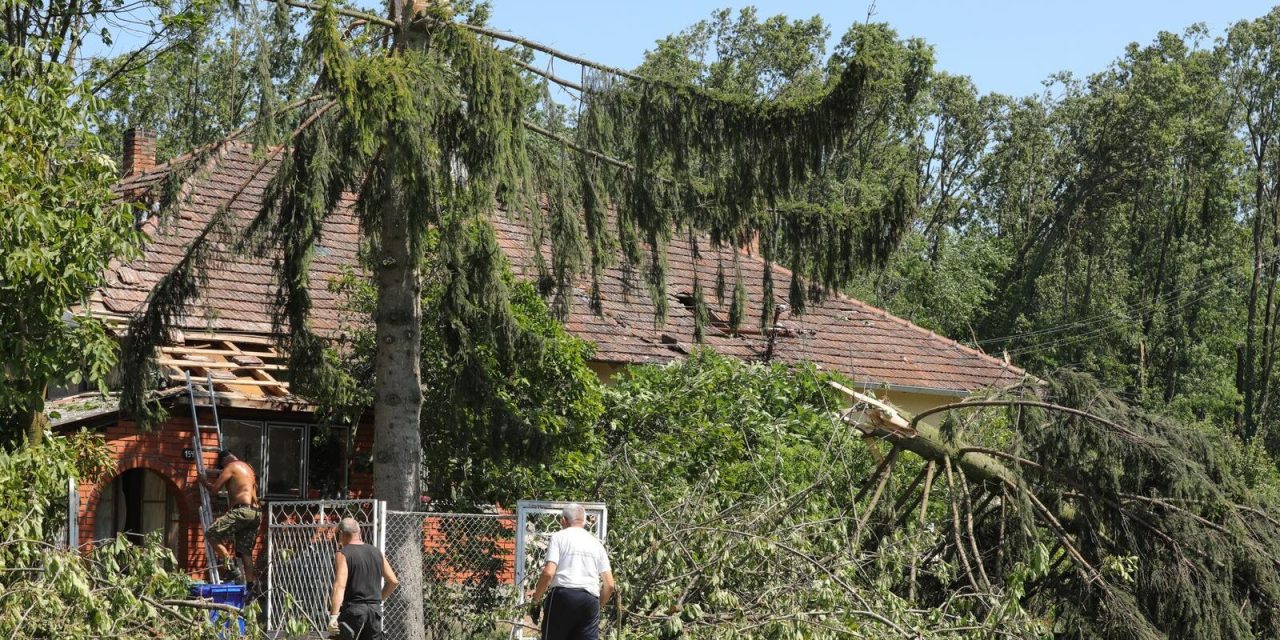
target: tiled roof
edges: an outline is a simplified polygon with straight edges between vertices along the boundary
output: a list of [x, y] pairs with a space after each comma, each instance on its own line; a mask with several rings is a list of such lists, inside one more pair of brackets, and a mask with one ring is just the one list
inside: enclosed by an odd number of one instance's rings
[[[891, 385], [899, 387], [962, 392], [1013, 382], [1023, 377], [1024, 371], [849, 297], [833, 296], [819, 304], [810, 304], [802, 316], [782, 312], [771, 358], [785, 362], [811, 362], [825, 369], [839, 371], [866, 386]], [[596, 344], [596, 360], [619, 363], [662, 362], [681, 357], [694, 346], [694, 314], [686, 303], [692, 296], [696, 275], [713, 319], [728, 319], [731, 290], [721, 302], [715, 295], [716, 276], [721, 269], [729, 276], [728, 290], [732, 288], [735, 250], [699, 243], [696, 260], [687, 239], [678, 238], [668, 245], [667, 289], [668, 313], [663, 325], [655, 326], [655, 310], [642, 275], [634, 273], [628, 279], [619, 265], [607, 269], [601, 277], [601, 314], [594, 313], [589, 307], [590, 282], [582, 281], [575, 286], [573, 307], [565, 323], [567, 330]], [[712, 322], [704, 331], [705, 343], [726, 354], [753, 360], [763, 359], [768, 349], [768, 338], [759, 332], [765, 262], [757, 256], [737, 253], [748, 303], [740, 335], [731, 335], [723, 323]], [[531, 278], [537, 275], [528, 227], [508, 216], [498, 215], [494, 218], [499, 240], [518, 275]], [[790, 272], [774, 264], [772, 276], [776, 301], [785, 304], [789, 295]]]
[[[838, 296], [810, 306], [804, 315], [782, 314], [772, 357], [783, 362], [806, 361], [847, 374], [861, 384], [959, 393], [1016, 381], [1024, 371], [851, 298]], [[700, 245], [697, 260], [684, 239], [671, 242], [667, 277], [668, 315], [659, 326], [642, 276], [636, 272], [628, 279], [619, 265], [607, 269], [601, 281], [602, 311], [597, 315], [588, 306], [589, 281], [578, 281], [565, 325], [570, 332], [595, 344], [597, 361], [625, 364], [666, 362], [681, 357], [694, 347], [693, 313], [683, 302], [693, 292], [696, 273], [713, 316], [727, 318], [729, 300], [717, 301], [714, 291], [716, 275], [721, 266], [732, 278], [734, 250]], [[232, 229], [241, 230], [256, 213], [275, 164], [253, 153], [249, 146], [230, 142], [214, 154], [186, 181], [176, 219], [150, 220], [145, 225], [151, 237], [143, 258], [112, 269], [107, 284], [94, 299], [95, 309], [125, 316], [137, 310], [152, 287], [176, 263], [220, 206], [230, 205]], [[270, 333], [271, 306], [275, 293], [273, 258], [237, 255], [230, 246], [218, 245], [204, 294], [182, 323], [186, 328], [226, 332]], [[348, 316], [325, 284], [346, 266], [356, 266], [360, 230], [347, 201], [323, 227], [311, 269], [314, 326], [318, 331], [335, 336]], [[720, 352], [748, 359], [761, 359], [767, 351], [767, 338], [758, 331], [764, 261], [742, 252], [737, 256], [750, 301], [742, 335], [730, 335], [724, 327], [707, 326], [705, 342]], [[518, 276], [536, 277], [530, 229], [516, 217], [500, 211], [493, 214], [497, 236]], [[125, 180], [118, 189], [138, 197], [149, 197], [167, 168]], [[773, 266], [774, 293], [779, 302], [787, 301], [790, 276], [784, 268]]]
[[[266, 334], [272, 332], [272, 310], [276, 291], [274, 255], [257, 256], [238, 253], [233, 246], [259, 211], [265, 187], [277, 166], [245, 144], [229, 143], [220, 147], [189, 175], [178, 194], [176, 216], [152, 217], [142, 226], [150, 238], [141, 258], [124, 265], [114, 265], [107, 275], [107, 284], [90, 300], [95, 311], [126, 317], [138, 310], [156, 284], [183, 258], [194, 240], [205, 229], [221, 207], [228, 207], [227, 235], [213, 244], [213, 254], [202, 294], [179, 325], [183, 328], [209, 331]], [[325, 284], [349, 265], [356, 265], [359, 240], [358, 224], [347, 202], [323, 226], [310, 269], [314, 310], [312, 320], [317, 331], [333, 334], [341, 329], [341, 305]], [[147, 201], [158, 200], [164, 174], [170, 170], [172, 163], [153, 172], [125, 178], [116, 190]]]

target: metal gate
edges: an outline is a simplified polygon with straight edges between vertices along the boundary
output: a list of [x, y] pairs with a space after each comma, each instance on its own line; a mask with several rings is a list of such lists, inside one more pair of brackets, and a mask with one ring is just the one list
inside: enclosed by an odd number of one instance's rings
[[266, 603], [268, 629], [301, 628], [322, 634], [327, 628], [330, 591], [335, 577], [335, 556], [338, 549], [337, 526], [343, 518], [350, 517], [361, 523], [362, 539], [382, 549], [385, 542], [385, 502], [373, 500], [325, 500], [274, 502], [269, 505], [267, 582], [268, 590]]
[[[545, 556], [551, 535], [560, 529], [558, 518], [564, 508], [572, 502], [538, 501], [521, 501], [517, 502], [515, 565], [515, 577], [518, 602], [523, 605], [526, 601], [526, 593], [533, 590], [541, 570], [542, 561]], [[604, 503], [579, 503], [586, 512], [585, 529], [592, 533], [603, 543], [607, 543], [608, 509]], [[513, 626], [513, 635], [517, 638], [525, 637], [523, 624], [517, 621]]]

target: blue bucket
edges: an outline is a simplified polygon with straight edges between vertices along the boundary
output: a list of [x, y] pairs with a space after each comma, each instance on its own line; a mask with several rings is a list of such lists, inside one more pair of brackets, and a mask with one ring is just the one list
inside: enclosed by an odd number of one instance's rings
[[[238, 584], [225, 584], [215, 585], [203, 583], [193, 583], [190, 592], [192, 597], [210, 600], [215, 603], [226, 604], [242, 610], [245, 606], [246, 586]], [[238, 635], [243, 636], [246, 632], [246, 624], [244, 618], [239, 616], [234, 616], [222, 611], [210, 610], [210, 620], [216, 627], [225, 628], [231, 628], [233, 616], [238, 627]]]

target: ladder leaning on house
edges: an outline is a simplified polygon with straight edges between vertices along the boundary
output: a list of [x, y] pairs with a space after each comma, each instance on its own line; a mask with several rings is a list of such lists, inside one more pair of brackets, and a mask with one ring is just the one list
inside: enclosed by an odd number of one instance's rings
[[[200, 478], [206, 478], [205, 453], [216, 452], [222, 449], [222, 435], [217, 410], [216, 394], [211, 374], [203, 381], [193, 381], [189, 370], [186, 374], [186, 389], [193, 422], [193, 448], [197, 473]], [[212, 495], [203, 482], [197, 482], [200, 499], [199, 515], [208, 567], [209, 583], [219, 585], [220, 581], [217, 556], [214, 551], [214, 546], [207, 533], [213, 522]], [[212, 424], [201, 423], [199, 415], [199, 407], [208, 407], [212, 416]], [[203, 437], [205, 433], [213, 434], [214, 446], [205, 446]], [[197, 400], [207, 400], [207, 404], [202, 404]]]

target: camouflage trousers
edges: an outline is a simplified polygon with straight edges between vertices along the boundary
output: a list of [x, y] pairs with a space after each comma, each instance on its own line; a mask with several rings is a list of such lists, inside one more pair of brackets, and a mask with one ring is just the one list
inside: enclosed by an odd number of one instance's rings
[[256, 542], [256, 538], [261, 518], [261, 512], [252, 506], [242, 505], [232, 509], [215, 521], [210, 527], [207, 534], [212, 542], [221, 543], [229, 540], [233, 541], [236, 553], [240, 555], [252, 554]]

